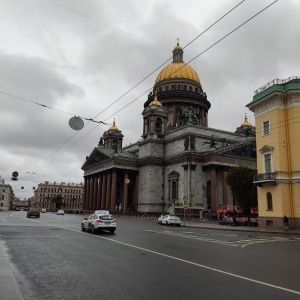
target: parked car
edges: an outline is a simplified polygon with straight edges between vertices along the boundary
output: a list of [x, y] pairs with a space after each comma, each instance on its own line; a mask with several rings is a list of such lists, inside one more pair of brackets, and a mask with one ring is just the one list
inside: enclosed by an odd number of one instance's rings
[[42, 208], [41, 211], [42, 213], [46, 213], [47, 212], [46, 208]]
[[29, 217], [34, 216], [37, 218], [40, 218], [40, 210], [37, 208], [30, 208], [27, 213], [27, 218], [31, 218]]
[[59, 215], [64, 215], [65, 214], [64, 210], [61, 209], [57, 211], [56, 214]]
[[166, 215], [163, 214], [159, 216], [157, 222], [159, 224], [161, 224], [162, 218]]
[[161, 221], [161, 225], [163, 225], [163, 224], [168, 226], [170, 225], [174, 226], [173, 225], [181, 226], [181, 220], [178, 216], [174, 215], [164, 215]]
[[114, 233], [116, 229], [116, 221], [114, 217], [112, 215], [108, 214], [92, 214], [88, 217], [84, 218], [84, 219], [81, 224], [81, 227], [82, 231], [88, 230], [95, 234], [96, 231], [100, 231], [105, 230], [111, 232], [109, 233]]

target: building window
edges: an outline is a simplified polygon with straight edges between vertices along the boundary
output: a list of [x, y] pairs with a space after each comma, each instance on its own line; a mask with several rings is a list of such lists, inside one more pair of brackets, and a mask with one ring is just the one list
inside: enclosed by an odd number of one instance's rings
[[189, 86], [189, 90], [192, 91], [192, 86]]
[[162, 119], [161, 118], [157, 118], [156, 121], [156, 133], [162, 133]]
[[159, 87], [159, 92], [162, 92], [162, 87]]
[[263, 124], [263, 135], [269, 135], [270, 133], [270, 121], [268, 120], [266, 121], [264, 121]]
[[182, 85], [178, 84], [178, 90], [181, 90], [181, 86]]
[[165, 91], [168, 91], [169, 90], [169, 86], [167, 84], [165, 87]]
[[272, 167], [271, 154], [265, 154], [264, 156], [265, 172], [266, 173], [271, 173], [272, 171]]
[[172, 199], [177, 199], [177, 186], [176, 181], [173, 181], [172, 184]]
[[267, 196], [267, 210], [273, 210], [273, 208], [272, 195], [269, 191], [266, 196]]
[[184, 85], [184, 91], [187, 91], [187, 85]]
[[171, 90], [175, 90], [175, 85], [171, 85]]
[[198, 88], [195, 88], [195, 92], [198, 93]]

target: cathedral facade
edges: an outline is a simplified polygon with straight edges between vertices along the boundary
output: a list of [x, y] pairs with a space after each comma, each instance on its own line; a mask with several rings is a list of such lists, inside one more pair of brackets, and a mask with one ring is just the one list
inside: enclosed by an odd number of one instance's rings
[[114, 122], [112, 126], [106, 131], [83, 165], [84, 183], [83, 210], [89, 210], [104, 209], [124, 211], [135, 211], [145, 214], [172, 213], [183, 213], [183, 203], [189, 208], [189, 212], [200, 215], [205, 211], [215, 211], [221, 205], [227, 205], [233, 203], [231, 192], [226, 182], [227, 173], [238, 165], [246, 165], [256, 169], [256, 155], [255, 128], [248, 122], [247, 117], [234, 133], [208, 127], [208, 112], [211, 107], [208, 97], [203, 90], [198, 73], [190, 66], [185, 64], [183, 60], [183, 50], [178, 42], [173, 51], [173, 62], [161, 70], [157, 77], [152, 91], [148, 96], [141, 111], [143, 119], [143, 129], [142, 140], [123, 148], [123, 135]]

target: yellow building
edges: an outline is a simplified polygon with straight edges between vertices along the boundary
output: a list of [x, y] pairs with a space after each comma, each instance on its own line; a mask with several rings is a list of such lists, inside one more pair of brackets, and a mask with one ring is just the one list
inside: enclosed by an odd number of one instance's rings
[[290, 228], [300, 229], [300, 77], [291, 77], [284, 80], [275, 79], [271, 82], [256, 90], [252, 102], [247, 105], [250, 110], [255, 113], [256, 126], [257, 164], [258, 175], [255, 176], [254, 181], [258, 188], [259, 226], [264, 227], [283, 228], [283, 216], [286, 215], [289, 219]]
[[73, 212], [81, 210], [82, 206], [83, 190], [83, 184], [67, 183], [63, 182], [59, 183], [46, 181], [43, 183], [38, 184], [38, 188], [34, 192], [34, 199], [31, 203], [31, 207], [44, 208], [50, 211], [54, 208], [54, 204], [52, 203], [52, 199], [59, 195], [62, 197], [62, 208], [67, 212]]

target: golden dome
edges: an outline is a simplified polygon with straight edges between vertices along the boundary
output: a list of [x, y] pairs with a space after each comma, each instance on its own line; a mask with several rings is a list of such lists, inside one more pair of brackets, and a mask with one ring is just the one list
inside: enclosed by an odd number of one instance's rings
[[182, 62], [174, 62], [164, 68], [159, 74], [156, 79], [155, 84], [164, 80], [169, 79], [173, 79], [177, 78], [180, 79], [184, 78], [185, 79], [189, 79], [195, 81], [200, 84], [200, 79], [198, 75], [194, 69], [190, 66]]
[[249, 126], [253, 126], [252, 125], [248, 120], [246, 113], [245, 115], [245, 119], [243, 123], [242, 122], [241, 127]]
[[162, 106], [161, 102], [158, 101], [157, 97], [157, 93], [155, 93], [154, 100], [148, 105], [150, 106], [154, 105], [158, 106]]
[[114, 118], [113, 125], [108, 129], [111, 130], [119, 130], [117, 126], [116, 128], [115, 121], [115, 120]]

